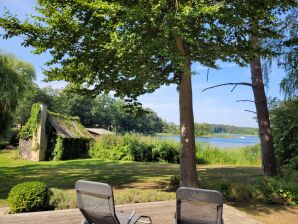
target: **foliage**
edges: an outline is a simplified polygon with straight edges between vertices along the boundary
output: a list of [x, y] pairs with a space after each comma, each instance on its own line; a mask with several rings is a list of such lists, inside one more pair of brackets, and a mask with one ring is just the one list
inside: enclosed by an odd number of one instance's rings
[[57, 139], [54, 150], [52, 156], [54, 161], [55, 160], [61, 160], [62, 158], [63, 153], [64, 149], [63, 144], [63, 138], [60, 136], [58, 136]]
[[[92, 145], [89, 151], [89, 155], [93, 158], [120, 160], [143, 161], [152, 161], [172, 163], [179, 163], [179, 156], [180, 148], [179, 143], [175, 141], [140, 135], [127, 134], [123, 136], [109, 135], [104, 135], [99, 139], [92, 143]], [[206, 144], [196, 143], [196, 158], [198, 164], [209, 164], [244, 165], [261, 165], [261, 153], [259, 145], [242, 147], [243, 148], [225, 149], [219, 149], [213, 146]]]
[[[114, 189], [114, 199], [116, 205], [136, 203], [141, 203], [161, 201], [175, 200], [175, 192], [167, 192], [159, 190], [153, 189]], [[75, 191], [67, 191], [60, 189], [55, 188], [51, 188], [50, 191], [51, 192], [50, 197], [50, 208], [59, 210], [64, 209], [77, 208], [77, 199]]]
[[285, 101], [281, 103], [276, 107], [271, 110], [271, 114], [272, 130], [274, 138], [275, 149], [277, 158], [281, 166], [282, 165], [291, 164], [293, 169], [298, 170], [298, 140], [297, 142], [298, 136], [298, 97], [296, 97], [291, 100]]
[[[85, 83], [89, 87], [93, 87], [95, 92], [106, 92], [115, 91], [116, 95], [129, 97], [134, 99], [141, 94], [150, 93], [164, 84], [177, 83], [178, 79], [173, 79], [172, 74], [180, 73], [184, 60], [178, 52], [175, 42], [177, 37], [183, 38], [191, 47], [190, 61], [198, 61], [205, 65], [214, 67], [215, 61], [220, 58], [224, 58], [226, 51], [218, 51], [225, 46], [223, 41], [214, 41], [216, 38], [223, 40], [224, 36], [223, 28], [219, 24], [231, 22], [223, 19], [226, 8], [217, 4], [207, 4], [203, 2], [196, 2], [186, 1], [176, 6], [174, 2], [163, 1], [158, 3], [143, 1], [133, 3], [122, 1], [98, 1], [92, 2], [75, 0], [71, 2], [55, 1], [38, 1], [39, 6], [37, 10], [43, 17], [33, 17], [34, 23], [29, 20], [22, 22], [8, 13], [1, 18], [0, 25], [9, 32], [3, 34], [5, 38], [24, 34], [24, 45], [35, 47], [35, 53], [39, 54], [51, 48], [52, 59], [48, 63], [48, 65], [60, 64], [46, 73], [49, 80], [59, 80], [63, 79], [71, 82], [80, 89]], [[230, 38], [226, 42], [234, 37], [234, 33], [230, 32]], [[210, 37], [206, 43], [206, 35]], [[101, 46], [96, 45], [100, 42]]]
[[153, 160], [155, 161], [164, 162], [175, 163], [179, 163], [180, 147], [178, 143], [173, 141], [165, 140], [166, 139], [162, 140], [156, 140], [156, 142], [153, 146]]
[[103, 136], [96, 140], [91, 143], [89, 151], [89, 155], [93, 158], [97, 158], [102, 159], [111, 157], [110, 156], [110, 151], [113, 150], [111, 149], [119, 144], [121, 140], [120, 140], [119, 136], [115, 135], [103, 135]]
[[48, 191], [47, 187], [44, 183], [40, 182], [24, 182], [13, 187], [10, 192], [8, 197], [7, 200], [9, 203], [10, 208], [11, 212], [16, 213], [26, 212], [37, 211], [41, 211], [47, 208], [48, 204]]
[[260, 165], [261, 163], [261, 152], [260, 147], [259, 145], [251, 146], [247, 146], [239, 148], [229, 149], [220, 149], [204, 144], [197, 144], [197, 151], [196, 153], [197, 163], [202, 164], [210, 164], [243, 165]]
[[[51, 88], [52, 87], [48, 87], [40, 89], [37, 84], [33, 84], [24, 92], [23, 99], [19, 100], [18, 104], [16, 108], [15, 119], [15, 123], [23, 125], [27, 122], [30, 117], [31, 109], [34, 104], [43, 104], [47, 105], [50, 110], [54, 110], [54, 111], [60, 106], [56, 104], [55, 98], [58, 97], [59, 91]], [[62, 105], [66, 103], [67, 102], [62, 102], [61, 101]]]
[[202, 182], [202, 188], [211, 189], [217, 190], [223, 193], [225, 200], [241, 204], [245, 203], [261, 203], [268, 204], [293, 205], [297, 205], [298, 201], [297, 174], [291, 176], [285, 177], [281, 176], [270, 178], [258, 177], [251, 179], [236, 180], [226, 181], [220, 181]]
[[39, 104], [33, 104], [32, 106], [30, 118], [29, 119], [25, 125], [21, 130], [19, 134], [19, 137], [23, 138], [27, 138], [31, 137], [36, 134], [36, 133], [40, 119], [40, 115], [41, 109]]
[[0, 52], [0, 94], [0, 135], [3, 135], [6, 130], [13, 122], [13, 117], [15, 113], [16, 108], [19, 102], [22, 97], [25, 90], [32, 84], [32, 80], [35, 79], [35, 73], [34, 69], [31, 64], [22, 61], [16, 58], [15, 56], [6, 54]]
[[18, 142], [18, 141], [17, 137], [20, 130], [18, 129], [20, 128], [9, 128], [11, 129], [7, 129], [7, 131], [2, 135], [0, 135], [0, 150], [6, 148], [6, 146], [11, 145], [12, 145], [16, 147], [17, 146], [16, 142]]
[[155, 161], [171, 163], [175, 163], [179, 162], [179, 145], [177, 142], [165, 140], [160, 140], [156, 138], [143, 136], [134, 134], [127, 134], [123, 136], [104, 135], [100, 138], [95, 141], [89, 151], [89, 155], [93, 158], [107, 159], [118, 160], [141, 161]]
[[285, 19], [285, 21], [282, 26], [283, 26], [284, 34], [287, 37], [281, 40], [280, 51], [281, 56], [279, 59], [278, 64], [286, 73], [286, 77], [284, 77], [280, 84], [281, 89], [284, 93], [287, 98], [292, 98], [297, 96], [298, 90], [298, 42], [297, 44], [298, 36], [298, 27], [297, 23], [298, 17], [298, 11], [297, 7], [289, 11]]
[[[179, 165], [177, 164], [119, 161], [102, 160], [94, 159], [80, 159], [65, 161], [46, 161], [42, 163], [20, 160], [12, 160], [10, 157], [12, 151], [0, 151], [0, 182], [2, 183], [0, 187], [0, 199], [5, 199], [10, 188], [19, 183], [25, 181], [43, 181], [47, 183], [49, 187], [63, 189], [73, 189], [75, 180], [84, 179], [109, 183], [113, 186], [122, 189], [126, 186], [134, 186], [139, 189], [140, 197], [146, 197], [155, 199], [155, 194], [153, 190], [157, 188], [166, 190], [171, 177], [179, 174]], [[224, 194], [227, 201], [231, 201], [229, 194], [231, 193], [230, 184], [245, 184], [249, 189], [251, 196], [255, 191], [257, 196], [252, 196], [251, 200], [246, 202], [252, 204], [265, 201], [267, 193], [263, 193], [263, 197], [259, 196], [255, 189], [270, 188], [268, 182], [272, 183], [276, 192], [282, 190], [296, 197], [297, 193], [297, 171], [287, 172], [276, 178], [263, 178], [260, 166], [256, 167], [254, 166], [200, 165], [198, 168], [201, 188], [218, 190]], [[134, 198], [132, 191], [130, 196], [124, 191], [121, 197], [126, 202]], [[278, 199], [277, 203], [292, 203], [292, 199], [288, 198], [283, 200]], [[238, 196], [241, 201], [241, 190], [246, 191], [243, 187], [235, 187], [240, 195]], [[144, 188], [152, 190], [142, 195]], [[233, 198], [237, 198], [235, 189]], [[117, 190], [115, 190], [115, 197], [117, 197]], [[65, 201], [71, 201], [71, 199], [66, 198]], [[258, 180], [262, 183], [257, 185]], [[63, 191], [68, 194], [69, 190]], [[262, 192], [266, 192], [268, 190], [262, 190]], [[254, 184], [258, 186], [253, 188]], [[261, 180], [266, 179], [266, 181]]]
[[25, 92], [24, 98], [17, 107], [16, 117], [16, 121], [23, 124], [27, 121], [30, 116], [30, 109], [34, 103], [43, 103], [47, 105], [49, 110], [55, 112], [66, 115], [66, 116], [79, 117], [82, 124], [86, 127], [100, 127], [120, 133], [131, 131], [146, 134], [150, 134], [163, 131], [163, 123], [156, 113], [149, 109], [144, 108], [145, 113], [141, 114], [140, 116], [136, 116], [136, 114], [130, 112], [126, 109], [127, 105], [124, 101], [110, 97], [109, 95], [101, 95], [94, 98], [69, 92], [67, 92], [68, 86], [64, 91], [60, 91], [50, 88], [51, 87], [40, 89], [35, 86], [33, 86]]
[[76, 192], [67, 192], [63, 190], [55, 188], [50, 188], [49, 208], [57, 210], [64, 209], [77, 208], [77, 199]]

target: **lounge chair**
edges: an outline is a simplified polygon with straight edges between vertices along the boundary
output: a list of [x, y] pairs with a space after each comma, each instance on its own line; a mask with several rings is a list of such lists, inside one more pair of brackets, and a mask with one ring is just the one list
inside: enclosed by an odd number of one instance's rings
[[223, 222], [222, 218], [223, 206], [223, 197], [221, 193], [217, 191], [200, 189], [194, 188], [182, 187], [177, 190], [176, 195], [176, 208], [175, 223], [178, 224], [222, 224]]
[[[134, 210], [131, 214], [127, 214], [120, 212], [119, 213], [115, 211], [113, 192], [111, 186], [107, 184], [80, 180], [75, 183], [75, 188], [77, 192], [78, 206], [81, 212], [84, 216], [86, 220], [82, 224], [123, 224], [146, 223], [152, 223], [150, 216], [143, 216], [137, 215]], [[148, 218], [148, 221], [143, 220]]]

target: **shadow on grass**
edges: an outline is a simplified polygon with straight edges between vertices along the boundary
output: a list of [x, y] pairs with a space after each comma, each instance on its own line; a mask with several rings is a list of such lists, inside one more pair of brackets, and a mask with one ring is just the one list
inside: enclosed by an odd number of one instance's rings
[[0, 199], [5, 199], [10, 189], [16, 184], [27, 181], [41, 181], [47, 183], [49, 187], [55, 187], [63, 189], [73, 189], [76, 181], [80, 179], [103, 182], [106, 182], [114, 186], [118, 186], [138, 182], [144, 182], [167, 181], [171, 175], [176, 175], [178, 172], [178, 166], [169, 164], [147, 163], [126, 162], [87, 159], [83, 160], [76, 160], [56, 162], [42, 162], [31, 164], [20, 165], [15, 167], [10, 167], [0, 166]]

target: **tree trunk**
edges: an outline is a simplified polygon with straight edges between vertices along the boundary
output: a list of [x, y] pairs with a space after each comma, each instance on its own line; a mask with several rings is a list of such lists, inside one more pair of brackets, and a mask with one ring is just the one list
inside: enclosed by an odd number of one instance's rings
[[198, 181], [196, 167], [195, 146], [194, 123], [193, 109], [192, 96], [191, 71], [191, 63], [187, 57], [188, 47], [181, 38], [177, 38], [176, 42], [178, 49], [181, 54], [186, 60], [184, 67], [184, 71], [180, 75], [180, 81], [181, 79], [179, 94], [180, 121], [180, 134], [181, 140], [180, 163], [180, 176], [181, 178], [180, 185], [186, 187], [198, 187]]
[[[273, 141], [272, 132], [270, 127], [270, 123], [268, 110], [266, 97], [265, 93], [262, 73], [261, 62], [260, 56], [256, 55], [252, 60], [250, 64], [251, 71], [252, 87], [253, 91], [255, 104], [256, 108], [257, 118], [259, 129], [259, 135], [261, 143], [262, 159], [262, 164], [263, 174], [267, 176], [276, 176], [276, 167], [275, 154], [273, 145]], [[258, 37], [251, 37], [251, 42], [254, 49], [257, 49], [259, 45]]]

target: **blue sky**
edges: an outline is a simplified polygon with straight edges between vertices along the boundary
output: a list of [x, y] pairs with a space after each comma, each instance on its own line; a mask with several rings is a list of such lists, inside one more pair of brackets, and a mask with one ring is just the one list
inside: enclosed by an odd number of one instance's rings
[[[258, 127], [253, 114], [243, 111], [246, 110], [255, 110], [253, 103], [236, 103], [235, 100], [246, 99], [253, 99], [252, 91], [250, 87], [242, 86], [237, 87], [234, 92], [230, 92], [232, 86], [220, 87], [204, 92], [202, 90], [210, 86], [226, 82], [235, 82], [250, 81], [250, 73], [249, 68], [238, 68], [235, 64], [227, 63], [221, 63], [222, 70], [210, 70], [209, 75], [209, 81], [206, 80], [207, 69], [197, 64], [193, 64], [192, 69], [199, 74], [193, 76], [193, 100], [195, 121], [200, 123], [205, 122], [219, 124], [226, 124], [249, 127]], [[168, 121], [179, 123], [179, 103], [178, 94], [175, 85], [162, 87], [151, 94], [144, 95], [139, 98], [140, 102], [146, 107], [153, 109], [162, 118]], [[15, 54], [19, 58], [28, 62], [34, 65], [37, 73], [37, 82], [40, 87], [51, 86], [60, 89], [66, 84], [63, 82], [53, 82], [47, 83], [43, 82], [44, 76], [41, 69], [45, 67], [44, 63], [50, 59], [50, 54], [35, 55], [31, 53], [32, 49], [21, 47], [21, 38], [13, 38], [8, 40], [0, 39], [0, 49], [7, 53]], [[0, 0], [0, 15], [2, 15], [5, 6], [12, 14], [17, 14], [20, 18], [25, 18], [26, 14], [34, 13], [35, 0]], [[285, 73], [274, 66], [273, 66], [268, 89], [267, 90], [267, 96], [281, 98], [279, 88], [279, 84]]]

